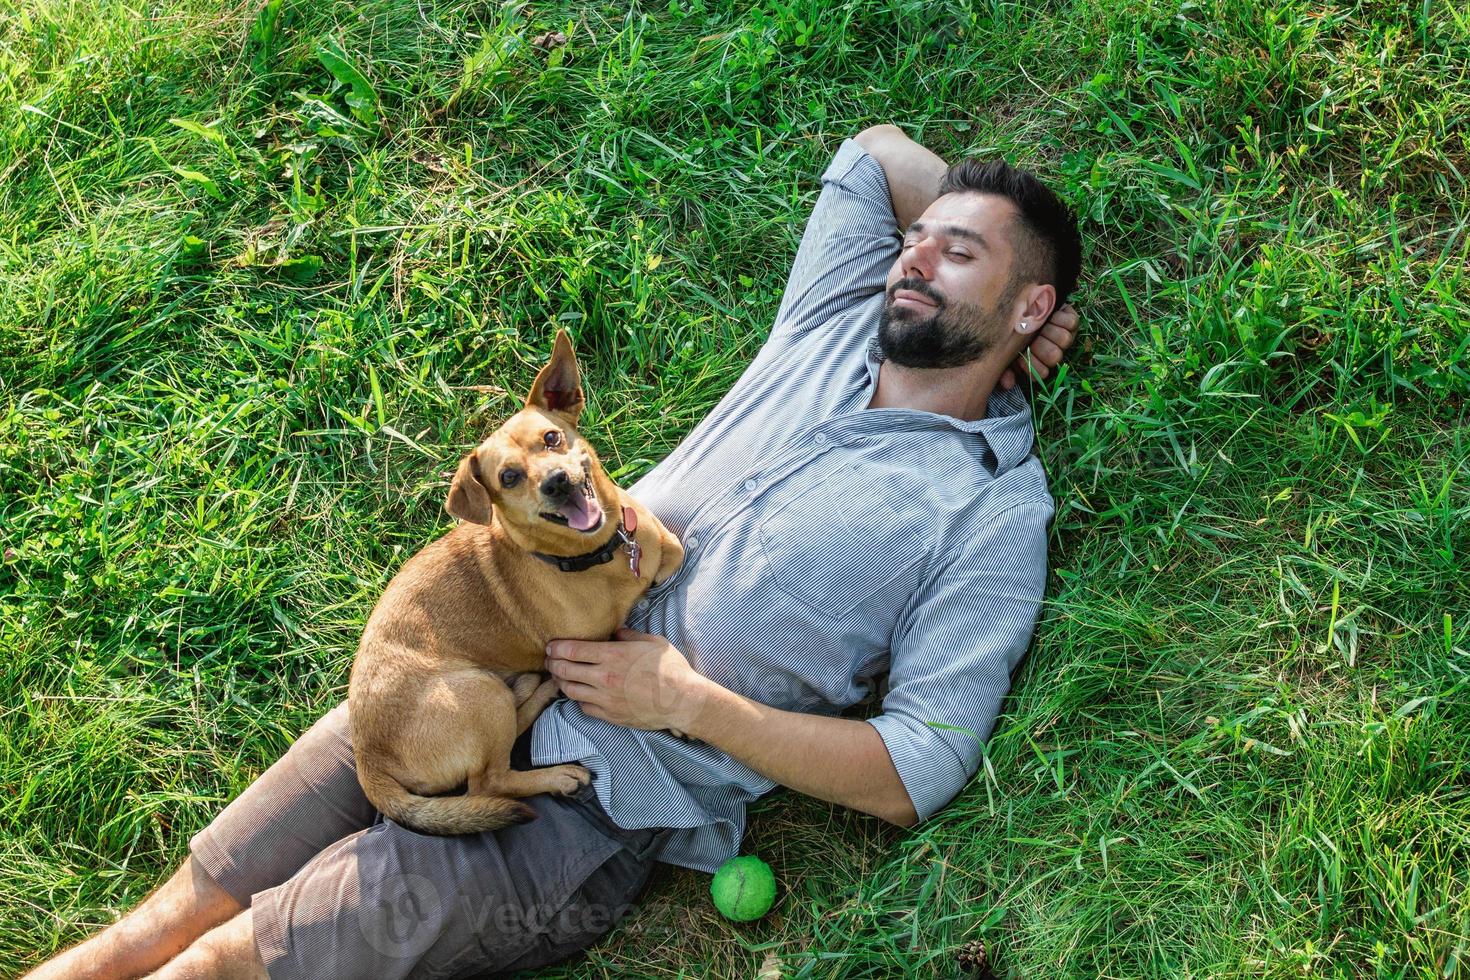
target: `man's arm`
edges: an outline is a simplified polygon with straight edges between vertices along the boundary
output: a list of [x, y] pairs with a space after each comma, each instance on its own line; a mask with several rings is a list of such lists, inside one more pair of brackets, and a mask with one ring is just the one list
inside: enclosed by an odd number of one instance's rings
[[[938, 185], [948, 166], [942, 158], [910, 138], [897, 126], [884, 124], [869, 127], [852, 138], [880, 164], [888, 185], [890, 201], [900, 232], [904, 231], [938, 198]], [[1043, 379], [1061, 362], [1065, 351], [1075, 340], [1078, 318], [1070, 303], [1065, 303], [1056, 309], [1041, 330], [1033, 337], [1028, 358], [1024, 353], [1000, 378], [1000, 387], [1007, 390], [1015, 386], [1018, 373], [1027, 373]]]
[[719, 749], [761, 775], [793, 790], [877, 816], [903, 827], [913, 827], [919, 818], [878, 731], [866, 721], [780, 710], [742, 696], [711, 682], [709, 694], [687, 733]]
[[938, 185], [947, 168], [945, 161], [933, 152], [911, 139], [896, 126], [884, 124], [867, 128], [853, 137], [881, 166], [888, 184], [892, 207], [900, 232], [905, 230], [938, 198]]
[[614, 641], [557, 640], [548, 645], [546, 668], [588, 716], [643, 730], [674, 729], [712, 745], [768, 779], [802, 793], [865, 812], [907, 828], [918, 822], [917, 813], [878, 730], [866, 721], [780, 710], [742, 696], [697, 673], [684, 655], [663, 637], [622, 629]]

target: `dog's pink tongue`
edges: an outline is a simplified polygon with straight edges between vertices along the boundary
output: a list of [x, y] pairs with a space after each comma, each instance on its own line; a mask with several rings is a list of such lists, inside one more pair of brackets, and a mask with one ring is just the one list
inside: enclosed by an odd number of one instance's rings
[[567, 519], [570, 528], [581, 531], [588, 531], [596, 525], [603, 514], [595, 498], [587, 496], [583, 492], [574, 491], [569, 500], [559, 509], [559, 513]]

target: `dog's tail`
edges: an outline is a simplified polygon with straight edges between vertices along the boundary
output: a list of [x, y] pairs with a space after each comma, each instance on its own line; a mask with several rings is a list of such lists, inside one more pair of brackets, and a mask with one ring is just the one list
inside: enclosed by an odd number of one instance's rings
[[508, 797], [480, 795], [429, 797], [413, 794], [389, 774], [371, 765], [363, 766], [359, 760], [358, 770], [359, 780], [369, 801], [381, 812], [401, 825], [418, 832], [444, 836], [477, 833], [535, 819], [537, 814], [530, 806]]

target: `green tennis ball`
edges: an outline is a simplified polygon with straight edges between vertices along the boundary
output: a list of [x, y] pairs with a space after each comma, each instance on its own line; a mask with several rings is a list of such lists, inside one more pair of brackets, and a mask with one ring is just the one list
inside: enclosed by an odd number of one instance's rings
[[739, 922], [752, 921], [765, 915], [773, 905], [776, 892], [776, 882], [771, 868], [758, 857], [747, 855], [730, 859], [719, 868], [712, 879], [710, 890], [715, 906], [726, 918]]

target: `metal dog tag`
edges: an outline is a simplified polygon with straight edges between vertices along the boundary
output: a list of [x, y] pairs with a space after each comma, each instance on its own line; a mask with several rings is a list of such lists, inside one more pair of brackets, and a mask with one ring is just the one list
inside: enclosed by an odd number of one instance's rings
[[641, 548], [637, 543], [634, 535], [637, 529], [637, 521], [636, 512], [626, 505], [623, 509], [623, 520], [619, 530], [621, 536], [628, 554], [630, 569], [635, 576], [641, 578], [640, 568]]

